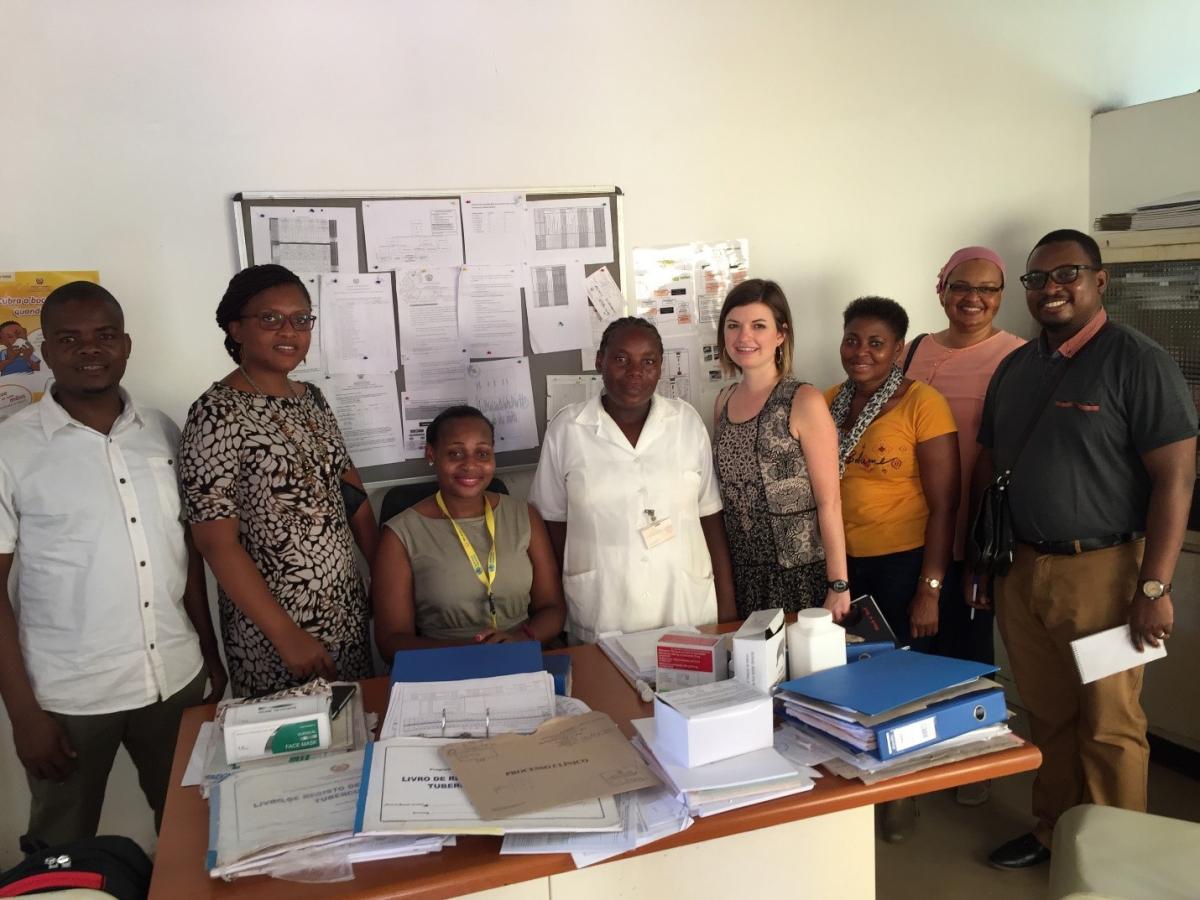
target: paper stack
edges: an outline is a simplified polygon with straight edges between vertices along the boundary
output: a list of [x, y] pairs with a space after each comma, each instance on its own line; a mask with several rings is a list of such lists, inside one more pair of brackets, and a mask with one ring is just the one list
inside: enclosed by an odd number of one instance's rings
[[678, 800], [686, 806], [690, 815], [702, 817], [813, 789], [817, 772], [807, 767], [794, 765], [772, 746], [704, 765], [689, 768], [675, 762], [657, 747], [654, 718], [645, 718], [631, 721], [638, 735], [633, 742], [659, 777], [670, 786]]
[[211, 876], [226, 879], [262, 874], [286, 877], [321, 875], [324, 879], [348, 874], [353, 861], [414, 855], [439, 851], [445, 843], [444, 837], [393, 838], [384, 843], [370, 837], [358, 838], [353, 831], [356, 802], [359, 794], [363, 763], [362, 750], [295, 763], [253, 768], [232, 773], [214, 787], [210, 801], [210, 842], [206, 863]]
[[851, 665], [824, 671], [783, 684], [776, 700], [792, 726], [813, 746], [834, 753], [836, 762], [831, 766], [839, 774], [876, 780], [948, 761], [947, 753], [956, 759], [1021, 743], [1010, 735], [1005, 722], [1008, 715], [1001, 686], [983, 676], [995, 671], [994, 666], [906, 651], [892, 651]]
[[698, 629], [688, 625], [678, 625], [625, 634], [613, 633], [601, 635], [597, 642], [599, 647], [632, 685], [640, 681], [654, 687], [657, 669], [657, 644], [663, 635], [671, 632], [698, 633]]

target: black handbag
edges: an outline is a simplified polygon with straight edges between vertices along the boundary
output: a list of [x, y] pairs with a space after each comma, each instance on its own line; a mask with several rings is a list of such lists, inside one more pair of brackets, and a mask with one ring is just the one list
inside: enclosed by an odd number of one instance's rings
[[1059, 368], [1041, 396], [1006, 468], [996, 475], [984, 491], [967, 536], [966, 547], [967, 562], [975, 575], [1000, 576], [1007, 574], [1013, 562], [1016, 543], [1009, 500], [1012, 470], [1038, 422], [1048, 407], [1054, 392], [1064, 376], [1072, 358], [1068, 358]]

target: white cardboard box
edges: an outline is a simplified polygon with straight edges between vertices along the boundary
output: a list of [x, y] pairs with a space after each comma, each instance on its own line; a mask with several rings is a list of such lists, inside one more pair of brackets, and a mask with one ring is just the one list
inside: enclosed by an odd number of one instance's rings
[[785, 622], [783, 609], [757, 611], [747, 618], [737, 632], [732, 636], [732, 659], [733, 677], [769, 694], [781, 682], [786, 678], [786, 663]]
[[233, 763], [284, 754], [329, 748], [331, 741], [331, 727], [328, 695], [294, 697], [229, 707], [224, 714], [223, 735], [227, 761]]
[[656, 690], [660, 692], [675, 690], [713, 682], [728, 678], [728, 655], [724, 636], [702, 634], [669, 632], [661, 636], [656, 646]]
[[773, 702], [769, 695], [735, 678], [655, 696], [654, 709], [656, 749], [674, 762], [690, 768], [773, 746]]

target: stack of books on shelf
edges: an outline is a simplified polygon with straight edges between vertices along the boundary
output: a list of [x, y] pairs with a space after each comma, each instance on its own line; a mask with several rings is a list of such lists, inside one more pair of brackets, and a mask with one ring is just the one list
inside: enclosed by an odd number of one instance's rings
[[895, 651], [784, 683], [776, 697], [779, 712], [804, 743], [834, 755], [825, 765], [836, 774], [870, 783], [1021, 744], [1005, 723], [1009, 715], [1001, 686], [984, 676], [995, 673], [995, 666], [908, 651]]

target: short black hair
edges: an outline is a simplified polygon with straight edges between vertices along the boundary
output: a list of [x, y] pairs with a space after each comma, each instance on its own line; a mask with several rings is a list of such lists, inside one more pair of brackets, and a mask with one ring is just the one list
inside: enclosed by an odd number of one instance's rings
[[861, 318], [875, 318], [885, 323], [900, 343], [904, 341], [909, 324], [909, 318], [903, 307], [897, 302], [889, 298], [874, 296], [863, 296], [852, 301], [845, 309], [843, 315], [844, 328], [848, 327], [851, 321]]
[[1089, 234], [1073, 229], [1057, 229], [1046, 234], [1036, 243], [1029, 256], [1040, 247], [1057, 243], [1074, 243], [1082, 250], [1088, 258], [1090, 264], [1098, 269], [1102, 267], [1101, 251], [1098, 244]]
[[44, 300], [41, 310], [42, 329], [45, 330], [47, 321], [53, 319], [67, 303], [80, 300], [104, 302], [114, 308], [123, 328], [124, 324], [123, 309], [113, 294], [105, 288], [93, 282], [80, 280], [68, 283], [55, 288]]
[[11, 325], [16, 325], [20, 326], [20, 323], [15, 320], [9, 320], [4, 322], [0, 323], [0, 331], [7, 327]]
[[216, 322], [225, 333], [224, 344], [225, 348], [234, 361], [241, 364], [241, 346], [229, 335], [229, 324], [241, 318], [244, 309], [250, 300], [265, 290], [282, 285], [294, 285], [298, 287], [311, 307], [311, 297], [302, 279], [286, 267], [276, 264], [265, 264], [247, 267], [232, 277], [216, 311]]
[[436, 445], [439, 433], [442, 427], [449, 422], [461, 419], [474, 418], [486, 423], [494, 441], [495, 431], [493, 422], [485, 416], [483, 412], [476, 408], [468, 405], [456, 405], [448, 408], [439, 413], [427, 427], [426, 432], [426, 437], [428, 445]]
[[598, 348], [598, 353], [603, 354], [611, 335], [620, 329], [628, 327], [639, 328], [649, 331], [657, 344], [660, 354], [663, 352], [663, 344], [661, 336], [654, 324], [641, 317], [627, 316], [614, 320], [604, 329]]

